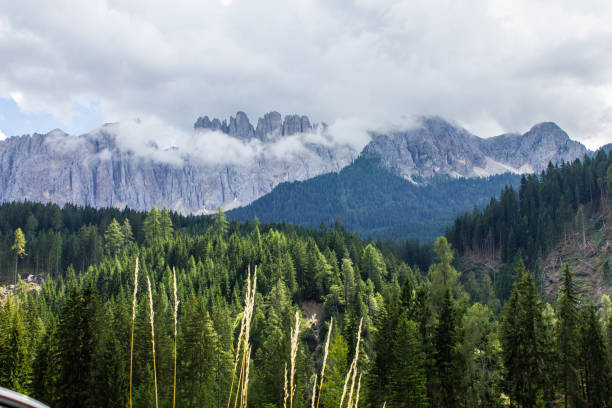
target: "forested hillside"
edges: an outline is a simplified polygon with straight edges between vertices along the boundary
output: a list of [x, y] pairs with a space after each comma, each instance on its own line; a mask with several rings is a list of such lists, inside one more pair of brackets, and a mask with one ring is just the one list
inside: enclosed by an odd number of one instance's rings
[[354, 162], [337, 173], [329, 173], [305, 181], [280, 184], [270, 193], [248, 205], [228, 212], [228, 218], [240, 220], [258, 218], [263, 222], [277, 222], [284, 221], [317, 228], [321, 223], [330, 224], [339, 216], [348, 229], [364, 237], [368, 236], [404, 240], [409, 238], [430, 241], [441, 235], [457, 214], [478, 205], [485, 205], [491, 196], [496, 196], [505, 185], [518, 185], [521, 176], [510, 173], [481, 178], [452, 178], [446, 175], [439, 175], [431, 179], [423, 179], [421, 185], [415, 184], [384, 169], [376, 157], [363, 154]]
[[460, 256], [471, 262], [477, 261], [488, 265], [487, 269], [505, 297], [509, 294], [514, 269], [518, 263], [519, 259], [523, 259], [528, 267], [537, 272], [536, 278], [540, 288], [546, 286], [547, 272], [552, 273], [553, 267], [558, 280], [558, 272], [562, 267], [561, 254], [554, 256], [556, 265], [551, 265], [550, 254], [556, 252], [559, 245], [568, 247], [577, 242], [575, 255], [579, 259], [584, 259], [589, 251], [597, 254], [597, 265], [592, 265], [593, 273], [598, 273], [608, 281], [612, 250], [608, 240], [610, 224], [605, 224], [612, 210], [612, 156], [601, 150], [592, 158], [586, 156], [580, 161], [550, 167], [539, 175], [531, 175], [522, 177], [518, 190], [508, 187], [504, 188], [499, 199], [492, 198], [484, 209], [460, 215], [446, 232], [446, 236]]
[[433, 247], [364, 241], [337, 222], [334, 227], [310, 230], [290, 225], [228, 222], [221, 210], [215, 217], [184, 218], [164, 210], [145, 213], [49, 206], [27, 203], [0, 206], [4, 251], [3, 270], [37, 272], [45, 277], [41, 284], [6, 285], [0, 312], [0, 385], [34, 396], [54, 407], [105, 407], [112, 406], [163, 407], [219, 406], [236, 405], [253, 407], [312, 406], [312, 401], [323, 407], [452, 407], [542, 406], [566, 400], [575, 407], [588, 401], [595, 407], [610, 403], [610, 346], [612, 327], [609, 299], [604, 298], [599, 308], [582, 301], [569, 268], [563, 269], [559, 298], [549, 304], [540, 297], [534, 277], [539, 272], [518, 262], [507, 302], [498, 294], [493, 283], [467, 276], [455, 269], [453, 248], [443, 236]]

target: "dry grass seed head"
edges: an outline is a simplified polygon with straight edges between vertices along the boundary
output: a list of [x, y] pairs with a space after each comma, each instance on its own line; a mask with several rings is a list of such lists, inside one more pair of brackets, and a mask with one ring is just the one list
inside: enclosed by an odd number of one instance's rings
[[158, 396], [157, 387], [156, 370], [155, 343], [154, 320], [153, 302], [151, 285], [149, 277], [147, 275], [148, 295], [149, 296], [150, 314], [151, 334], [153, 361], [154, 378], [155, 392], [155, 404], [156, 408], [158, 407]]

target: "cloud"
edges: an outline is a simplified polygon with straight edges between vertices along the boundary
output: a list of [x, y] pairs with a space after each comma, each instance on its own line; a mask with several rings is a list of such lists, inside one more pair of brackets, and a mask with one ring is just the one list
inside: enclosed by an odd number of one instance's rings
[[[13, 97], [24, 111], [49, 113], [69, 124], [76, 106], [92, 106], [107, 123], [134, 117], [155, 117], [167, 127], [188, 133], [197, 115], [225, 117], [240, 109], [256, 117], [272, 109], [309, 115], [315, 121], [337, 122], [338, 134], [358, 146], [365, 139], [360, 124], [354, 131], [344, 121], [387, 125], [403, 115], [436, 114], [458, 122], [477, 135], [492, 136], [491, 132], [526, 131], [536, 122], [554, 120], [572, 136], [592, 147], [611, 141], [612, 126], [612, 38], [612, 3], [599, 0], [571, 1], [488, 0], [415, 2], [404, 0], [356, 0], [340, 2], [321, 0], [296, 0], [289, 4], [280, 0], [176, 0], [170, 7], [162, 0], [105, 0], [49, 2], [38, 0], [25, 0], [4, 5], [0, 21], [0, 55], [4, 62], [0, 85], [0, 99]], [[238, 156], [243, 147], [232, 147]]]
[[[123, 121], [115, 124], [106, 125], [96, 131], [113, 135], [117, 145], [121, 151], [130, 152], [141, 158], [178, 166], [188, 163], [211, 165], [228, 165], [247, 166], [255, 160], [278, 160], [289, 161], [293, 158], [302, 158], [316, 155], [316, 149], [320, 147], [342, 147], [346, 150], [359, 152], [370, 139], [364, 127], [354, 126], [348, 128], [352, 131], [346, 134], [348, 119], [338, 125], [335, 123], [325, 130], [321, 125], [313, 133], [300, 133], [288, 136], [280, 136], [275, 139], [264, 142], [258, 139], [242, 140], [219, 131], [188, 131], [167, 124], [157, 117], [148, 117], [143, 119]], [[68, 137], [69, 142], [55, 138], [49, 141], [53, 144], [61, 145], [63, 149], [77, 149], [84, 138]], [[359, 134], [359, 138], [351, 137]]]
[[5, 140], [7, 137], [1, 129], [0, 130], [0, 141]]

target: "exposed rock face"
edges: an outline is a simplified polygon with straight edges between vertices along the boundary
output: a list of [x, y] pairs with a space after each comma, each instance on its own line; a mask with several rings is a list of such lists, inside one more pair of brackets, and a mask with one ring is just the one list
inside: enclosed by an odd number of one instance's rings
[[363, 151], [380, 157], [382, 165], [394, 173], [411, 180], [420, 177], [429, 177], [439, 173], [460, 177], [484, 176], [509, 172], [521, 173], [538, 172], [546, 168], [549, 162], [556, 163], [571, 161], [584, 155], [588, 151], [583, 145], [570, 139], [567, 134], [554, 123], [544, 123], [536, 125], [525, 134], [507, 134], [487, 139], [483, 139], [473, 135], [464, 129], [453, 125], [436, 116], [420, 119], [420, 125], [411, 130], [392, 132], [388, 134], [373, 134], [373, 139]]
[[274, 136], [282, 133], [282, 117], [280, 113], [274, 111], [264, 115], [264, 117], [259, 119], [256, 130], [256, 134], [259, 139], [263, 140], [267, 135]]
[[601, 147], [600, 150], [602, 150], [604, 153], [609, 154], [611, 151], [612, 153], [612, 142]]
[[[127, 207], [141, 210], [164, 206], [183, 213], [204, 213], [214, 211], [218, 205], [227, 209], [247, 204], [269, 192], [281, 182], [303, 180], [325, 173], [340, 170], [355, 159], [358, 152], [348, 146], [325, 142], [325, 138], [308, 137], [327, 132], [325, 124], [312, 124], [307, 116], [289, 115], [283, 118], [279, 112], [270, 112], [260, 118], [255, 129], [244, 112], [239, 112], [228, 121], [201, 117], [195, 123], [195, 135], [207, 148], [218, 136], [229, 137], [240, 146], [253, 148], [254, 156], [247, 160], [230, 163], [205, 162], [174, 146], [164, 149], [153, 143], [148, 145], [157, 154], [143, 157], [135, 148], [127, 148], [108, 125], [92, 133], [76, 137], [57, 130], [44, 135], [12, 137], [0, 142], [0, 202], [19, 200], [77, 204], [81, 205]], [[419, 126], [410, 130], [372, 134], [372, 140], [364, 149], [365, 153], [380, 157], [382, 166], [403, 177], [418, 182], [420, 177], [429, 177], [439, 173], [466, 177], [490, 175], [507, 172], [530, 172], [543, 170], [549, 162], [571, 161], [587, 152], [584, 146], [570, 139], [566, 133], [553, 123], [539, 124], [523, 135], [507, 134], [488, 139], [482, 139], [437, 117], [422, 119]], [[172, 153], [177, 161], [161, 160]]]
[[242, 140], [248, 141], [255, 137], [263, 141], [267, 141], [275, 139], [279, 136], [289, 136], [301, 133], [310, 133], [317, 129], [318, 125], [313, 126], [307, 116], [302, 116], [294, 114], [285, 116], [284, 121], [280, 113], [273, 111], [265, 114], [263, 118], [259, 118], [256, 128], [253, 128], [247, 116], [244, 112], [237, 112], [236, 117], [230, 117], [229, 124], [225, 121], [222, 122], [216, 118], [210, 120], [208, 116], [201, 117], [197, 119], [194, 125], [194, 130], [206, 130], [219, 131]]
[[551, 121], [535, 125], [526, 133], [522, 135], [516, 134], [507, 134], [482, 140], [482, 149], [485, 154], [497, 161], [508, 165], [516, 169], [523, 169], [528, 172], [533, 171], [539, 172], [545, 168], [549, 162], [558, 163], [572, 161], [583, 156], [588, 151], [581, 143], [571, 140], [565, 131]]
[[[261, 154], [250, 161], [238, 164], [206, 164], [187, 156], [181, 165], [160, 162], [142, 157], [129, 150], [121, 149], [116, 137], [104, 127], [97, 132], [76, 137], [57, 131], [29, 136], [12, 137], [0, 143], [0, 201], [29, 200], [62, 204], [69, 203], [99, 207], [111, 206], [147, 209], [164, 206], [183, 213], [208, 213], [221, 206], [227, 209], [248, 203], [271, 191], [280, 182], [308, 179], [323, 173], [338, 171], [350, 163], [359, 153], [347, 146], [329, 146], [313, 143], [305, 143], [304, 148], [286, 157], [268, 152], [268, 146], [272, 146], [271, 135], [278, 137], [284, 134], [280, 114], [273, 112], [262, 118], [257, 133], [244, 113], [240, 112], [228, 122], [206, 117], [198, 119], [195, 126], [198, 132], [220, 131], [246, 143], [255, 138], [262, 139]], [[299, 117], [300, 128], [292, 128], [291, 132], [302, 132], [305, 117]]]

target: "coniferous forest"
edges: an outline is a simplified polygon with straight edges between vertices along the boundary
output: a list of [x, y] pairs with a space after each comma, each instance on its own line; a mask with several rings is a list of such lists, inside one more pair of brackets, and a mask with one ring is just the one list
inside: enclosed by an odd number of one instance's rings
[[[0, 385], [32, 396], [54, 407], [309, 407], [546, 407], [612, 407], [612, 309], [607, 295], [597, 299], [577, 286], [573, 270], [566, 264], [555, 300], [547, 302], [541, 294], [538, 260], [560, 240], [582, 236], [589, 214], [610, 213], [612, 200], [612, 156], [599, 153], [596, 157], [548, 168], [543, 174], [523, 177], [518, 191], [508, 186], [484, 208], [458, 217], [445, 235], [433, 243], [369, 241], [347, 231], [340, 220], [315, 230], [287, 224], [228, 221], [221, 209], [214, 216], [184, 217], [164, 209], [141, 212], [13, 202], [0, 206], [0, 252], [3, 289], [0, 310]], [[491, 284], [487, 275], [478, 276], [479, 285], [470, 284], [455, 262], [468, 253], [487, 253], [498, 258], [508, 273]]]

